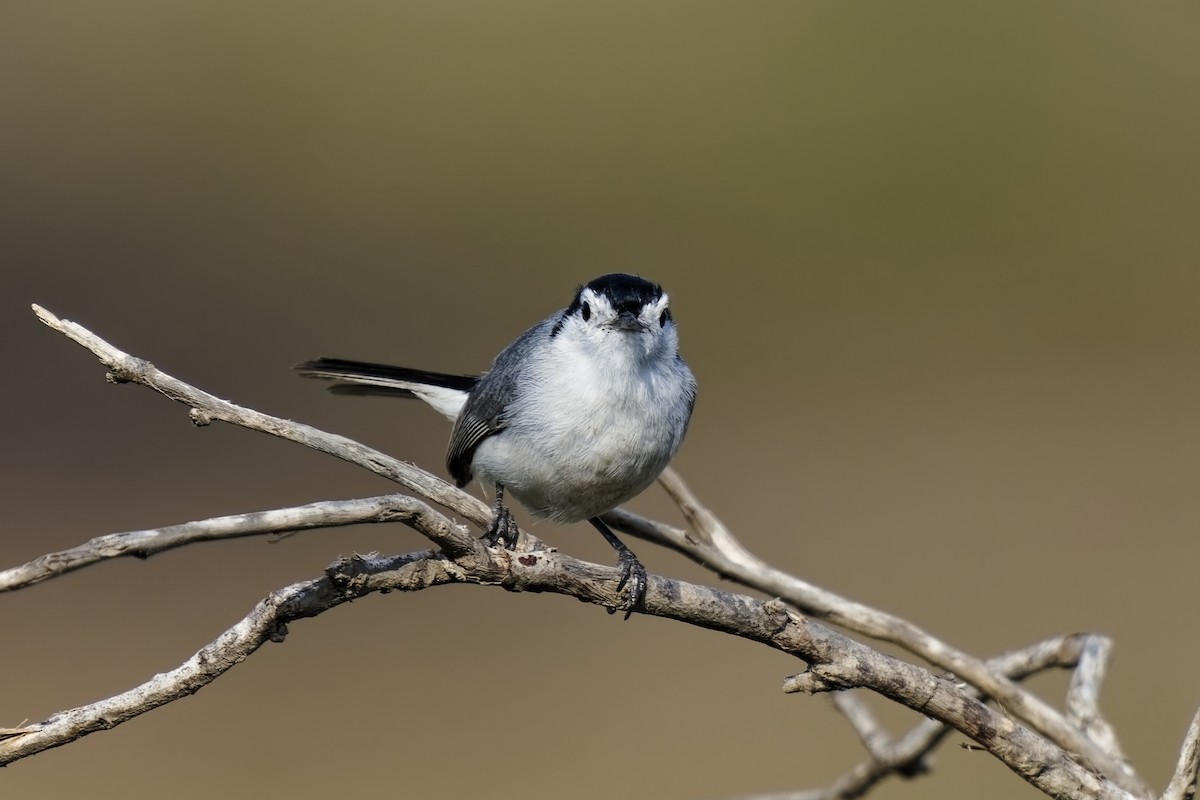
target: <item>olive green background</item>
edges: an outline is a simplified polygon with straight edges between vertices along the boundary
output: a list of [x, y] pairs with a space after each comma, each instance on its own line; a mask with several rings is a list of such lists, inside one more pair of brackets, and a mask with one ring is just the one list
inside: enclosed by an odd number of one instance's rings
[[[288, 371], [296, 361], [327, 355], [475, 372], [522, 329], [567, 302], [576, 284], [608, 271], [635, 271], [666, 285], [701, 395], [678, 469], [755, 553], [818, 584], [901, 615], [980, 656], [1081, 629], [1110, 633], [1118, 645], [1103, 704], [1137, 767], [1161, 789], [1200, 695], [1196, 627], [1200, 452], [1200, 9], [1187, 2], [321, 3], [11, 2], [0, 7], [0, 342], [3, 360], [0, 567], [104, 533], [390, 490], [383, 480], [300, 447], [230, 427], [191, 428], [184, 409], [142, 388], [106, 385], [97, 361], [33, 319], [35, 301], [201, 387], [246, 405], [346, 434], [439, 472], [448, 425], [419, 403], [332, 397]], [[304, 623], [192, 698], [0, 771], [5, 796], [128, 798], [402, 796], [715, 798], [827, 784], [865, 756], [826, 698], [782, 695], [781, 679], [803, 665], [757, 645], [640, 616], [626, 622], [569, 599], [452, 587], [365, 599]], [[397, 525], [194, 546], [147, 560], [103, 564], [0, 599], [0, 725], [14, 725], [127, 689], [193, 654], [274, 588], [316, 575], [340, 553], [418, 549], [423, 540]], [[932, 776], [880, 787], [878, 798], [1037, 796], [990, 756], [961, 750], [957, 734], [939, 752]], [[609, 563], [613, 556], [590, 528], [541, 525], [536, 533], [572, 554]], [[713, 575], [645, 543], [636, 548], [652, 571], [712, 583]], [[657, 488], [631, 504], [646, 514], [679, 520]], [[1061, 675], [1033, 684], [1057, 705], [1066, 684]], [[916, 717], [884, 711], [896, 732]]]

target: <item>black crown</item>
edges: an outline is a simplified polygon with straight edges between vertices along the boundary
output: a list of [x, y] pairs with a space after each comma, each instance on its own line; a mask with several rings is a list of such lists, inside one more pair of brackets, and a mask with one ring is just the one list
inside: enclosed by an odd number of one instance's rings
[[613, 273], [596, 278], [577, 291], [568, 313], [575, 311], [580, 307], [582, 292], [585, 288], [608, 299], [615, 310], [638, 312], [647, 304], [655, 302], [662, 297], [663, 292], [661, 286], [636, 276], [620, 273]]

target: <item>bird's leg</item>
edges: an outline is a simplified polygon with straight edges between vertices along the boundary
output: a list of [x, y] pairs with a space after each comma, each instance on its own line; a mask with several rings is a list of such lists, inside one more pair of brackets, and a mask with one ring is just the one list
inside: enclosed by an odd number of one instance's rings
[[483, 541], [490, 547], [495, 547], [502, 539], [506, 548], [511, 550], [515, 548], [519, 537], [519, 530], [503, 500], [504, 492], [504, 485], [497, 483], [493, 517], [483, 535]]
[[[597, 516], [588, 520], [601, 534], [618, 555], [618, 565], [622, 570], [622, 576], [617, 588], [618, 592], [628, 584], [629, 588], [627, 601], [623, 606], [626, 612], [624, 618], [628, 619], [634, 610], [644, 606], [648, 583], [647, 573], [644, 567], [632, 551], [623, 543], [616, 536]], [[608, 613], [614, 613], [617, 609], [611, 608]]]

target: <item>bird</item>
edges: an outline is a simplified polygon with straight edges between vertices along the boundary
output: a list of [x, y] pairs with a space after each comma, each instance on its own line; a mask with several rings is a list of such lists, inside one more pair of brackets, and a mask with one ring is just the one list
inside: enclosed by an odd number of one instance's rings
[[515, 547], [520, 534], [505, 501], [505, 493], [516, 499], [535, 517], [562, 523], [589, 522], [616, 552], [621, 576], [616, 591], [629, 588], [621, 604], [626, 620], [635, 609], [643, 609], [649, 580], [642, 563], [599, 517], [652, 485], [678, 451], [689, 426], [697, 394], [696, 379], [679, 352], [679, 337], [666, 292], [657, 284], [636, 275], [613, 272], [578, 286], [570, 303], [529, 328], [496, 356], [489, 370], [479, 375], [458, 375], [340, 358], [320, 358], [296, 365], [303, 376], [336, 381], [329, 389], [338, 394], [416, 397], [453, 422], [446, 457], [446, 467], [460, 489], [476, 478], [494, 490], [493, 516], [482, 537], [489, 546]]

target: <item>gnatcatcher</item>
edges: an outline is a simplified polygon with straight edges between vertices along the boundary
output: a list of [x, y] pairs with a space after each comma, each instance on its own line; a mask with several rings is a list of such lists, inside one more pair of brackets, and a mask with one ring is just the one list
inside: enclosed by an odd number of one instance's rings
[[668, 307], [668, 296], [659, 285], [635, 276], [610, 273], [579, 287], [570, 305], [533, 326], [497, 355], [490, 370], [479, 376], [453, 375], [365, 362], [322, 358], [297, 366], [306, 376], [337, 380], [330, 390], [342, 394], [417, 397], [454, 422], [445, 463], [460, 488], [476, 477], [495, 488], [494, 516], [484, 535], [489, 545], [515, 546], [519, 532], [503, 499], [506, 490], [535, 516], [565, 523], [589, 520], [617, 553], [622, 573], [618, 591], [629, 585], [625, 618], [644, 603], [648, 580], [642, 563], [598, 517], [634, 497], [655, 481], [679, 448], [688, 426], [696, 395], [696, 380], [679, 354], [677, 329]]

